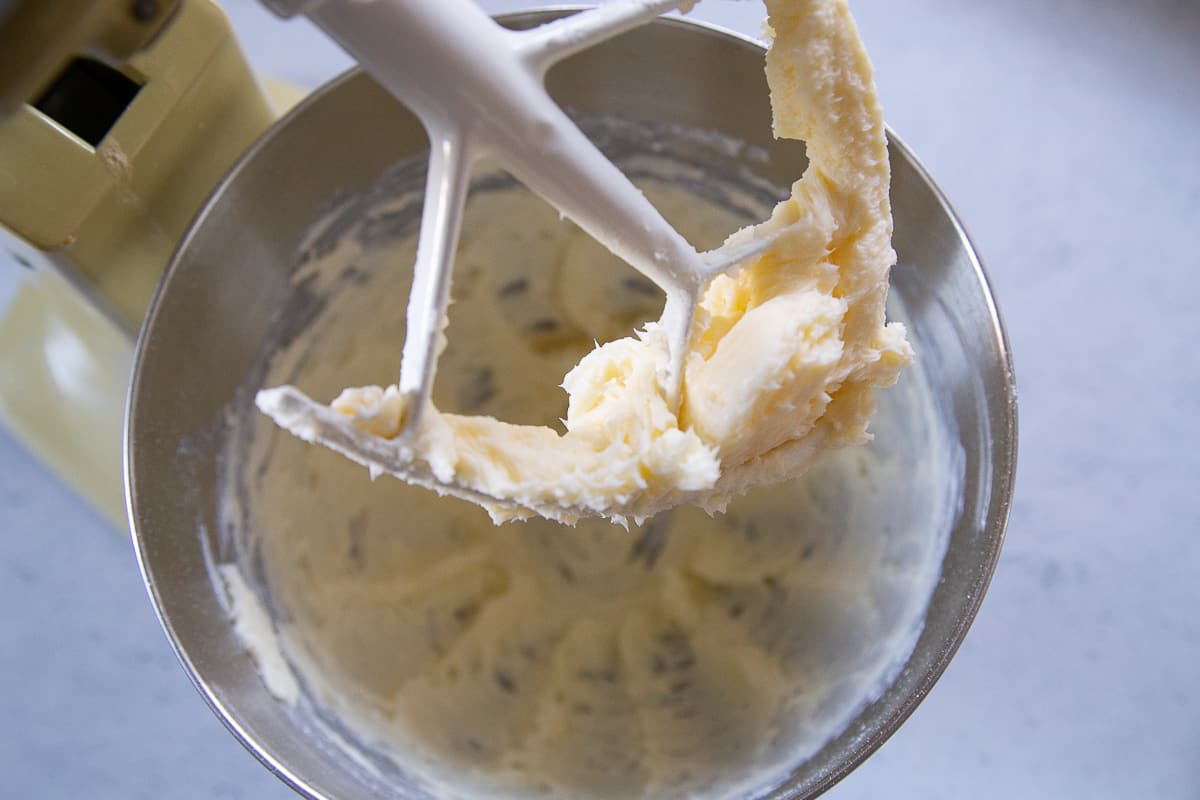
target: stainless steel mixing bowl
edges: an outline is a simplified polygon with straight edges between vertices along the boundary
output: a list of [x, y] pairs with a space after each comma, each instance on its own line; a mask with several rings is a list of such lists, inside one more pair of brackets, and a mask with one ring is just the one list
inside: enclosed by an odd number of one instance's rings
[[[144, 577], [160, 619], [191, 679], [226, 725], [265, 765], [302, 793], [315, 798], [386, 798], [423, 796], [370, 778], [295, 719], [290, 709], [270, 696], [237, 636], [213, 585], [205, 539], [217, 530], [220, 463], [229, 410], [261, 357], [271, 320], [288, 299], [299, 241], [330, 207], [375, 180], [389, 165], [428, 146], [417, 121], [362, 74], [350, 74], [325, 87], [273, 128], [239, 163], [202, 211], [166, 273], [142, 331], [128, 410], [126, 460], [130, 521]], [[926, 623], [915, 650], [889, 689], [815, 757], [799, 765], [772, 798], [812, 797], [830, 787], [882, 744], [930, 690], [962, 640], [979, 606], [998, 557], [1012, 493], [1016, 438], [1015, 399], [1009, 352], [997, 310], [975, 251], [950, 207], [910, 152], [892, 137], [893, 199], [899, 265], [893, 272], [893, 289], [906, 304], [913, 334], [966, 457], [964, 492]], [[756, 166], [785, 184], [802, 172], [803, 146], [773, 140], [759, 43], [680, 20], [662, 20], [581, 55], [553, 70], [548, 83], [558, 100], [571, 109], [662, 121], [726, 134], [761, 150], [767, 158]], [[544, 21], [546, 14], [528, 13], [508, 18], [517, 27]], [[292, 309], [292, 316], [303, 321], [305, 309]]]

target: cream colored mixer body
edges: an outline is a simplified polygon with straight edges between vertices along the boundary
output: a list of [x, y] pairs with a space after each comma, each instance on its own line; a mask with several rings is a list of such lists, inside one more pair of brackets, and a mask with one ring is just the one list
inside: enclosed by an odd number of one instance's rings
[[192, 219], [223, 176], [291, 98], [268, 98], [248, 67], [223, 11], [211, 0], [162, 0], [147, 2], [77, 0], [0, 3], [0, 247], [14, 263], [5, 267], [29, 270], [0, 319], [0, 422], [118, 527], [125, 528], [121, 451], [123, 416], [136, 335], [160, 275]]

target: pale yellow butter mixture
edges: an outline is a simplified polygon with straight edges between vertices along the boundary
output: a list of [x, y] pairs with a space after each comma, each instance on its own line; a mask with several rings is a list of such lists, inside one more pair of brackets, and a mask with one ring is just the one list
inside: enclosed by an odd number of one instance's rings
[[668, 404], [661, 380], [666, 354], [663, 333], [652, 323], [636, 335], [599, 346], [566, 375], [562, 386], [570, 396], [563, 434], [546, 427], [512, 424], [488, 417], [425, 412], [413, 437], [396, 438], [406, 420], [406, 399], [394, 386], [347, 389], [327, 408], [289, 387], [260, 392], [258, 406], [295, 435], [330, 446], [373, 469], [482, 504], [496, 521], [538, 515], [570, 523], [582, 516], [643, 519], [682, 502], [694, 502], [713, 511], [753, 486], [778, 482], [801, 473], [820, 450], [865, 442], [876, 388], [890, 386], [912, 357], [902, 326], [884, 323], [888, 273], [894, 261], [886, 137], [868, 60], [845, 2], [826, 0], [767, 0], [773, 42], [765, 59], [777, 136], [806, 141], [810, 166], [766, 222], [735, 234], [731, 241], [779, 235], [769, 250], [746, 269], [711, 281], [696, 315], [678, 414]]

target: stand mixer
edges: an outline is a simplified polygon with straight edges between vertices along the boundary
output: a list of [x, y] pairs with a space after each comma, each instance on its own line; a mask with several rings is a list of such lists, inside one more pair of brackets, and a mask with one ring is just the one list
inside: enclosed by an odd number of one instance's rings
[[[118, 440], [134, 332], [167, 259], [197, 209], [203, 209], [176, 253], [146, 325], [170, 347], [140, 347], [130, 420], [130, 492], [135, 545], [152, 600], [186, 670], [230, 730], [290, 785], [311, 797], [396, 796], [394, 789], [363, 781], [354, 764], [296, 723], [293, 709], [264, 687], [212, 576], [210, 506], [219, 459], [198, 433], [221, 425], [228, 402], [265, 336], [264, 310], [287, 295], [295, 265], [295, 245], [320, 210], [347, 185], [367, 185], [394, 161], [398, 136], [415, 141], [418, 124], [400, 108], [384, 109], [379, 88], [359, 74], [334, 84], [269, 133], [223, 178], [243, 150], [272, 122], [273, 111], [242, 60], [217, 8], [206, 0], [184, 0], [172, 10], [164, 7], [142, 49], [115, 70], [142, 88], [109, 80], [120, 105], [107, 136], [50, 115], [46, 89], [21, 89], [25, 101], [0, 127], [0, 212], [5, 225], [24, 240], [5, 245], [36, 270], [0, 327], [0, 382], [7, 424], [117, 521], [122, 518]], [[898, 252], [911, 267], [898, 276], [898, 295], [919, 310], [913, 328], [945, 393], [943, 410], [967, 455], [963, 504], [937, 535], [949, 538], [948, 552], [916, 645], [898, 678], [821, 755], [796, 766], [786, 796], [814, 796], [854, 767], [896, 728], [935, 682], [969, 626], [988, 582], [1001, 541], [1011, 490], [1014, 436], [1012, 394], [1003, 334], [972, 248], [947, 205], [906, 149], [892, 141]], [[763, 93], [737, 91], [761, 76], [762, 48], [754, 42], [691, 25], [661, 24], [633, 49], [671, 84], [687, 82], [691, 64], [712, 62], [737, 75], [713, 94], [717, 101], [682, 122], [699, 130], [729, 130], [767, 152], [771, 147]], [[101, 184], [82, 204], [79, 180], [32, 208], [47, 164], [66, 163], [64, 154], [35, 160], [40, 135], [77, 158]], [[343, 163], [321, 151], [327, 134], [373, 113], [386, 118]], [[118, 231], [150, 231], [152, 241], [112, 256], [114, 245], [87, 247], [84, 240]], [[656, 119], [660, 100], [631, 67], [622, 78], [638, 90], [613, 97], [643, 97], [639, 111]], [[173, 36], [201, 48], [189, 82], [166, 49]], [[169, 147], [172, 124], [195, 144], [221, 139], [221, 154], [199, 159], [185, 147]], [[47, 231], [34, 225], [51, 209], [75, 210]], [[297, 164], [305, 165], [304, 179], [281, 191], [280, 177]], [[159, 96], [162, 118], [141, 117], [139, 102]], [[107, 43], [100, 49], [75, 44], [67, 63], [80, 51], [112, 59]], [[613, 72], [636, 59], [625, 56], [599, 58]], [[320, 4], [275, 3], [276, 9], [310, 11]], [[5, 16], [0, 45], [7, 42], [13, 16]], [[129, 5], [113, 2], [110, 13], [129, 16]], [[197, 364], [181, 364], [179, 354], [194, 354]], [[127, 41], [106, 32], [95, 42]], [[13, 131], [32, 131], [14, 147]], [[53, 85], [61, 68], [45, 69]], [[790, 160], [786, 176], [799, 174]]]

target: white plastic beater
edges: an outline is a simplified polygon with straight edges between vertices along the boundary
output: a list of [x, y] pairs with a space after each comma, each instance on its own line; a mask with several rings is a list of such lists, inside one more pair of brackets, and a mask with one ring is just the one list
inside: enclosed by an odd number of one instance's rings
[[402, 436], [418, 427], [420, 415], [429, 404], [449, 298], [451, 272], [472, 165], [486, 153], [606, 247], [664, 290], [667, 300], [660, 323], [668, 339], [668, 370], [664, 381], [671, 405], [678, 401], [694, 309], [707, 280], [768, 248], [771, 239], [759, 239], [745, 246], [698, 253], [550, 98], [544, 87], [545, 73], [558, 61], [685, 4], [679, 0], [620, 0], [525, 31], [510, 31], [497, 24], [470, 0], [261, 0], [284, 18], [301, 12], [339, 43], [366, 71], [417, 115], [428, 133], [431, 152], [398, 388], [410, 398]]

